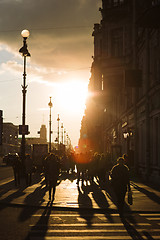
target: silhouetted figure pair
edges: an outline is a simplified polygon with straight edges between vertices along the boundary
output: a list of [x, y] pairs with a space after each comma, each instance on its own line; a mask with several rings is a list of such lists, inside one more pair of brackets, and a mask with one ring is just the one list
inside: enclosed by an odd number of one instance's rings
[[46, 162], [45, 161], [46, 168], [46, 172], [48, 184], [49, 190], [49, 200], [51, 200], [51, 196], [53, 201], [54, 199], [56, 188], [58, 177], [59, 176], [60, 164], [59, 157], [56, 155], [52, 153], [50, 153], [45, 160]]
[[113, 167], [110, 173], [112, 185], [117, 198], [117, 207], [121, 216], [123, 213], [123, 209], [124, 205], [125, 197], [127, 190], [130, 191], [130, 184], [129, 173], [129, 169], [124, 163], [124, 158], [120, 157], [117, 160], [117, 164], [114, 166]]
[[15, 184], [15, 186], [20, 185], [20, 181], [21, 173], [22, 165], [21, 160], [18, 154], [17, 153], [13, 155], [12, 158], [12, 162], [11, 164], [13, 169]]

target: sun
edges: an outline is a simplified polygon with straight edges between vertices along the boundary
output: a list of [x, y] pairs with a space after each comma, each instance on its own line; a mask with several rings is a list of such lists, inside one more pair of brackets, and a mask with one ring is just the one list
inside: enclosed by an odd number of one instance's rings
[[78, 81], [72, 81], [57, 85], [57, 100], [63, 109], [69, 112], [76, 113], [83, 113], [85, 108], [85, 104], [87, 96], [88, 89], [87, 85], [88, 84], [83, 81]]

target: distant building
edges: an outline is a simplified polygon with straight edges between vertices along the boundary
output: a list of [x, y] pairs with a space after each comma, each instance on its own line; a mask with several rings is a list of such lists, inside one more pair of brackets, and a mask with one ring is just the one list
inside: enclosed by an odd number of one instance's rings
[[46, 138], [47, 134], [47, 130], [45, 125], [41, 125], [40, 131], [38, 131], [38, 134], [40, 134], [40, 137], [38, 138], [34, 137], [30, 138], [26, 138], [26, 143], [27, 145], [40, 144], [46, 144], [47, 142], [47, 136]]
[[47, 141], [47, 130], [45, 125], [41, 125], [40, 132], [40, 139], [44, 139], [42, 140]]
[[20, 150], [20, 145], [18, 141], [18, 126], [17, 126], [12, 123], [3, 123], [3, 127], [2, 144], [0, 150], [1, 151], [0, 155], [5, 155], [9, 153], [13, 153], [21, 151]]

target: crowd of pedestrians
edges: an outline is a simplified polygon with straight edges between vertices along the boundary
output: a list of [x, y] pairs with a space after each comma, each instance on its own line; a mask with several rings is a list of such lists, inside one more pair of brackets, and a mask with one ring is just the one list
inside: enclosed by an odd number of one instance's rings
[[[45, 183], [48, 190], [49, 196], [49, 201], [54, 200], [57, 183], [60, 173], [62, 174], [65, 172], [69, 174], [73, 174], [77, 177], [77, 182], [78, 188], [81, 181], [82, 186], [86, 181], [86, 185], [89, 181], [91, 185], [95, 180], [100, 183], [110, 182], [110, 184], [115, 193], [117, 200], [117, 207], [121, 215], [123, 213], [123, 209], [125, 198], [126, 192], [131, 190], [130, 186], [129, 169], [127, 165], [128, 159], [126, 154], [118, 158], [116, 164], [112, 159], [110, 154], [105, 154], [93, 153], [95, 154], [88, 153], [84, 153], [76, 154], [72, 153], [67, 155], [67, 154], [60, 156], [54, 153], [48, 153], [48, 155], [43, 159], [41, 172], [45, 178]], [[15, 186], [20, 185], [22, 174], [23, 172], [23, 178], [25, 175], [25, 181], [27, 186], [32, 185], [32, 177], [34, 170], [34, 163], [32, 157], [27, 153], [22, 165], [21, 157], [17, 153], [14, 160], [12, 164], [14, 174], [15, 182]]]
[[81, 153], [82, 154], [78, 154], [75, 156], [75, 160], [77, 171], [77, 183], [78, 185], [81, 180], [83, 185], [84, 181], [93, 181], [94, 179], [94, 177], [100, 180], [105, 181], [109, 172], [109, 169], [110, 171], [112, 165], [111, 156], [110, 154], [105, 154], [107, 155], [95, 153], [94, 154], [88, 153], [83, 154]]
[[[79, 154], [75, 154], [73, 158], [72, 156], [72, 161], [68, 161], [68, 163], [73, 163], [70, 165], [68, 165], [67, 169], [76, 168], [77, 176], [77, 185], [79, 185], [81, 181], [82, 184], [90, 182], [90, 184], [95, 181], [101, 183], [101, 182], [105, 183], [108, 182], [116, 195], [117, 207], [119, 211], [120, 215], [123, 215], [123, 211], [126, 193], [127, 192], [131, 192], [130, 182], [129, 171], [128, 162], [128, 158], [127, 154], [123, 154], [122, 156], [118, 157], [116, 161], [113, 161], [111, 154], [105, 154], [93, 153], [95, 154], [87, 153], [84, 154], [82, 153]], [[62, 169], [64, 169], [63, 166]], [[74, 166], [73, 164], [74, 161]]]

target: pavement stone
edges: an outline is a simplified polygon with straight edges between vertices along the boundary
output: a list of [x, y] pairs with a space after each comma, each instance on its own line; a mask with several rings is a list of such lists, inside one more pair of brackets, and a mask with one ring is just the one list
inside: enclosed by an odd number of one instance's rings
[[[56, 188], [55, 199], [52, 204], [52, 207], [58, 208], [71, 209], [75, 209], [80, 208], [105, 211], [117, 211], [115, 203], [110, 196], [114, 196], [114, 193], [111, 188], [109, 184], [105, 183], [99, 184], [96, 180], [91, 185], [90, 183], [82, 185], [81, 181], [78, 186], [75, 176], [65, 174], [65, 175], [60, 177], [60, 179]], [[13, 178], [9, 178], [5, 180], [0, 180], [0, 203], [3, 204], [16, 205], [23, 206], [46, 207], [48, 203], [49, 199], [48, 189], [46, 188], [44, 179], [43, 175], [39, 175], [35, 174], [33, 178], [33, 182], [31, 186], [26, 186], [24, 181], [22, 181], [20, 186], [18, 187], [15, 186]], [[160, 211], [160, 190], [157, 190], [140, 182], [131, 181], [131, 187], [133, 194], [133, 205], [129, 206], [127, 203], [125, 207], [127, 211], [140, 212], [155, 212]], [[127, 196], [126, 199], [127, 202]]]

